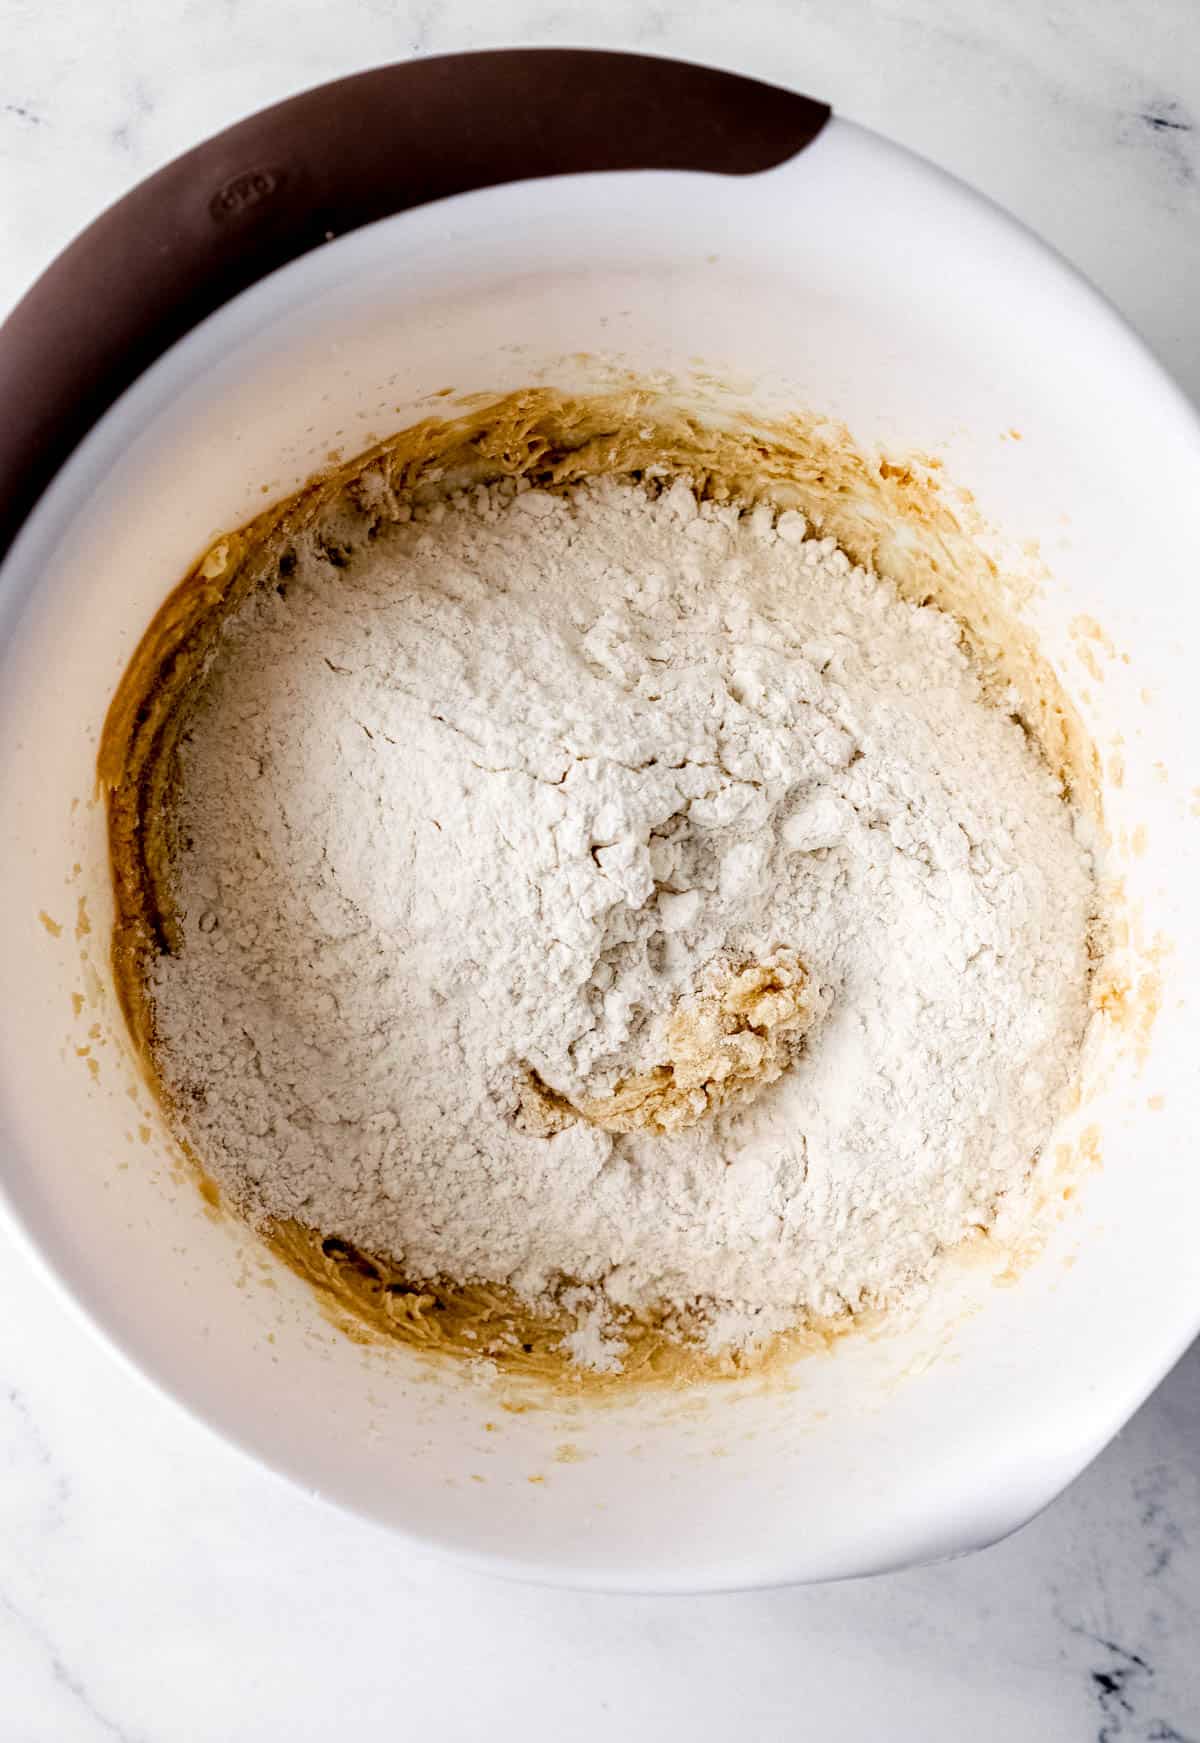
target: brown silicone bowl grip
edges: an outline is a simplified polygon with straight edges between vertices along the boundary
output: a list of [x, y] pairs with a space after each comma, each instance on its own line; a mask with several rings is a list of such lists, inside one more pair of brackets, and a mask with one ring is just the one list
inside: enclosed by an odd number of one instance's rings
[[397, 64], [335, 81], [275, 105], [230, 128], [161, 169], [109, 209], [53, 262], [0, 330], [0, 558], [43, 490], [98, 418], [150, 363], [207, 315], [265, 275], [328, 239], [397, 212], [463, 192], [543, 176], [639, 169], [751, 174], [784, 162], [815, 137], [829, 117], [826, 105], [741, 76], [679, 62], [603, 51], [526, 49], [448, 56]]

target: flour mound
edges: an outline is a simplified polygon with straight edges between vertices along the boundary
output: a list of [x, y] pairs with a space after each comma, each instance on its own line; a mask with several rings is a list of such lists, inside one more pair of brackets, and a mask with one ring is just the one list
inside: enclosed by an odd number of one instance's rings
[[718, 1350], [818, 1317], [892, 1303], [929, 1276], [937, 1254], [1018, 1201], [1037, 1151], [1063, 1104], [1086, 1021], [1090, 865], [1061, 792], [1016, 721], [988, 701], [949, 617], [907, 604], [790, 513], [698, 502], [690, 487], [598, 479], [560, 496], [504, 482], [402, 510], [372, 500], [369, 475], [229, 620], [193, 697], [177, 757], [173, 871], [181, 947], [160, 959], [151, 984], [157, 1064], [186, 1136], [221, 1185], [250, 1216], [293, 1219], [394, 1260], [413, 1281], [502, 1282], [533, 1306], [564, 1305], [577, 1316], [576, 1356], [611, 1365], [620, 1310], [680, 1309]]

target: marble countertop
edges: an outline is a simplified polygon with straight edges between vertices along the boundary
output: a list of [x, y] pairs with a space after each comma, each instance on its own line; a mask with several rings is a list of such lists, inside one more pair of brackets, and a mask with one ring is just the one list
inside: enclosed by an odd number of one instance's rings
[[[1064, 1497], [1017, 1537], [967, 1561], [849, 1586], [690, 1600], [606, 1598], [504, 1586], [427, 1561], [282, 1484], [163, 1401], [98, 1343], [0, 1231], [0, 1737], [4, 1743], [194, 1743], [286, 1736], [298, 1743], [367, 1727], [458, 1740], [791, 1738], [945, 1743], [1186, 1743], [1200, 1736], [1200, 1345], [1194, 1348], [1117, 1441]], [[745, 0], [736, 8], [671, 0], [492, 0], [128, 0], [106, 7], [93, 0], [0, 0], [0, 314], [93, 213], [163, 161], [242, 114], [306, 85], [385, 59], [517, 41], [633, 46], [724, 64], [796, 85], [959, 173], [1024, 218], [1100, 284], [1194, 397], [1200, 396], [1200, 19], [1190, 0], [1133, 9], [1111, 0], [840, 0]]]

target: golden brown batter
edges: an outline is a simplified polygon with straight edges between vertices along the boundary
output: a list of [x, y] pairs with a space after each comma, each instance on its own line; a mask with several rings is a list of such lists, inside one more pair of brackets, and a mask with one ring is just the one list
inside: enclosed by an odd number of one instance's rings
[[[1094, 804], [1095, 755], [1057, 680], [1004, 610], [1001, 579], [964, 530], [933, 475], [868, 459], [838, 429], [803, 418], [768, 426], [735, 419], [722, 427], [701, 425], [648, 391], [581, 401], [530, 389], [456, 420], [420, 423], [328, 475], [220, 541], [165, 602], [144, 637], [110, 708], [98, 762], [108, 801], [117, 918], [113, 944], [114, 971], [126, 1019], [154, 1082], [154, 1014], [146, 979], [157, 955], [178, 943], [171, 888], [174, 753], [187, 695], [227, 617], [253, 590], [275, 576], [281, 551], [370, 469], [399, 500], [457, 483], [510, 475], [553, 490], [598, 472], [638, 473], [650, 466], [688, 475], [709, 496], [796, 506], [854, 559], [890, 577], [904, 598], [933, 603], [960, 618], [978, 662], [997, 688], [1015, 688], [1026, 727], [1080, 804]], [[781, 1072], [813, 1014], [802, 965], [790, 960], [746, 967], [677, 1014], [669, 1030], [670, 1053], [656, 1070], [627, 1081], [606, 1101], [571, 1107], [531, 1076], [521, 1115], [536, 1130], [581, 1117], [612, 1131], [679, 1129]], [[334, 1302], [345, 1322], [425, 1350], [487, 1355], [502, 1367], [597, 1386], [613, 1382], [567, 1368], [559, 1347], [563, 1329], [553, 1316], [534, 1318], [505, 1289], [410, 1281], [392, 1266], [341, 1241], [336, 1230], [313, 1231], [290, 1222], [265, 1231], [289, 1264]], [[737, 1359], [710, 1357], [689, 1344], [687, 1325], [669, 1317], [629, 1315], [625, 1375], [667, 1377], [737, 1371]], [[827, 1324], [779, 1341], [788, 1350], [834, 1333]]]

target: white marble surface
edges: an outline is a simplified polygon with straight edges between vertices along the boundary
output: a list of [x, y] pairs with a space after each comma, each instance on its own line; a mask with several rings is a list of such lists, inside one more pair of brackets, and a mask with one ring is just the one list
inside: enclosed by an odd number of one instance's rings
[[[969, 1561], [854, 1586], [699, 1600], [611, 1599], [505, 1587], [414, 1559], [384, 1536], [285, 1488], [157, 1397], [96, 1344], [5, 1235], [0, 1241], [0, 1743], [171, 1743], [287, 1737], [299, 1743], [367, 1726], [440, 1739], [717, 1738], [1055, 1743], [1179, 1743], [1200, 1738], [1200, 1346], [1194, 1349], [1121, 1437], [1065, 1497], [1015, 1539]], [[1131, 7], [1114, 0], [848, 0], [612, 1], [573, 6], [540, 0], [188, 0], [0, 0], [0, 313], [96, 209], [190, 143], [267, 100], [377, 60], [515, 40], [641, 45], [791, 81], [973, 180], [1055, 242], [1112, 296], [1196, 398], [1200, 392], [1200, 16], [1192, 0]]]

